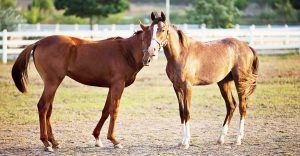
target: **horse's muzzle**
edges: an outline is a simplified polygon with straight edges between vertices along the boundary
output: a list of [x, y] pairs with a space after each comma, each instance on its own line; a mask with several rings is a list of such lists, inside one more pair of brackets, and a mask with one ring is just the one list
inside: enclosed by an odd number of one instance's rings
[[150, 61], [151, 63], [151, 58], [150, 57], [146, 60], [147, 59], [143, 59], [143, 61], [142, 61], [144, 66], [149, 66]]

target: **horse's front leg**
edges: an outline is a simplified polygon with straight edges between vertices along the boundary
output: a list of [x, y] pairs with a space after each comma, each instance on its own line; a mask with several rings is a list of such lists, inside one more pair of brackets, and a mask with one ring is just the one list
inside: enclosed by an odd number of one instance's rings
[[174, 87], [176, 94], [178, 98], [180, 113], [181, 118], [181, 122], [183, 125], [183, 138], [181, 142], [180, 144], [179, 142], [179, 147], [183, 149], [188, 149], [191, 136], [190, 131], [190, 121], [189, 123], [190, 115], [190, 105], [191, 99], [192, 87], [189, 82], [187, 82], [183, 84], [179, 88], [175, 89], [175, 87]]
[[109, 109], [111, 101], [111, 89], [109, 89], [109, 90], [105, 104], [104, 108], [103, 108], [101, 117], [98, 123], [93, 132], [93, 136], [94, 136], [96, 141], [95, 142], [95, 146], [98, 147], [103, 147], [103, 145], [100, 138], [100, 132], [103, 126], [103, 125], [108, 117], [109, 115]]
[[191, 136], [190, 131], [190, 121], [189, 123], [190, 117], [190, 107], [191, 99], [192, 89], [192, 85], [188, 82], [186, 82], [183, 88], [184, 96], [184, 113], [185, 125], [184, 125], [186, 130], [185, 131], [185, 139], [182, 147], [183, 149], [187, 149], [189, 148], [189, 144]]
[[177, 97], [179, 106], [179, 111], [182, 127], [183, 137], [181, 142], [179, 142], [178, 147], [180, 147], [184, 144], [186, 136], [186, 129], [184, 117], [184, 107], [183, 102], [184, 104], [183, 100], [184, 100], [183, 96], [184, 92], [183, 94], [183, 90], [182, 88], [175, 85], [173, 85], [173, 87]]
[[121, 97], [125, 86], [125, 83], [121, 81], [122, 82], [117, 82], [112, 85], [110, 89], [111, 89], [111, 99], [110, 97], [111, 104], [109, 108], [110, 122], [107, 138], [108, 139], [113, 143], [115, 148], [123, 148], [119, 142], [115, 137], [115, 132], [114, 134], [116, 120], [118, 115], [119, 106]]

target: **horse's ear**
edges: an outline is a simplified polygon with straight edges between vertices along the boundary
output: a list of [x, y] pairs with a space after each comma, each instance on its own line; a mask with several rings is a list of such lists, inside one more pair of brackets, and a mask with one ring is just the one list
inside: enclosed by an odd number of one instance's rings
[[147, 30], [148, 27], [146, 26], [139, 20], [139, 24], [141, 28], [143, 31]]
[[153, 13], [152, 11], [151, 16], [152, 21], [154, 21], [156, 17], [155, 16], [154, 11]]
[[166, 17], [164, 13], [165, 12], [161, 12], [161, 18], [163, 22], [166, 21]]

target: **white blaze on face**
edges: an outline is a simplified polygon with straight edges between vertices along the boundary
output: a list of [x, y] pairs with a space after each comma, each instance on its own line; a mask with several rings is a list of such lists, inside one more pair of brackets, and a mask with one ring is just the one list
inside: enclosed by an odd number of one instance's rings
[[157, 42], [156, 35], [158, 26], [157, 25], [156, 23], [153, 27], [151, 42], [149, 47], [148, 48], [149, 53], [154, 55], [156, 56], [159, 49], [159, 44]]

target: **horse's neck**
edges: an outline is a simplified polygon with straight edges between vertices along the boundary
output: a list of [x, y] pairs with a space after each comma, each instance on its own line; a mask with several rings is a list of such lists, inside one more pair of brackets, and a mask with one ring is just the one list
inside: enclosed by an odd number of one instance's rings
[[181, 45], [179, 36], [177, 32], [178, 31], [173, 28], [170, 28], [169, 39], [168, 38], [168, 43], [166, 47], [164, 47], [164, 52], [166, 57], [169, 63], [170, 62], [179, 62], [184, 56], [186, 52], [184, 47]]
[[139, 70], [143, 67], [142, 60], [143, 55], [142, 50], [142, 39], [141, 41], [138, 35], [140, 34], [137, 34], [125, 39], [124, 43], [126, 48], [127, 55], [126, 58], [131, 67], [137, 69], [135, 70]]

